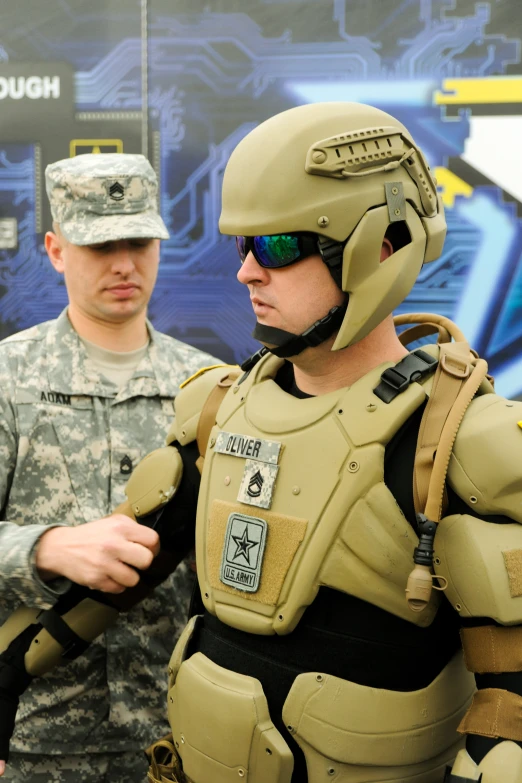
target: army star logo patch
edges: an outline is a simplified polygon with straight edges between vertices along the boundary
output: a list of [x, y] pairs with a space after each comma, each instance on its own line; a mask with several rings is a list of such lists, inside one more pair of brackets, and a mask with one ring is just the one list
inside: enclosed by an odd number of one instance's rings
[[227, 585], [246, 592], [254, 592], [258, 591], [267, 532], [267, 524], [265, 520], [234, 512], [229, 517], [225, 536], [225, 540], [221, 565], [220, 580]]
[[260, 462], [253, 459], [246, 460], [246, 461], [237, 499], [240, 502], [262, 508], [269, 509], [271, 506], [275, 483], [279, 467], [276, 465]]

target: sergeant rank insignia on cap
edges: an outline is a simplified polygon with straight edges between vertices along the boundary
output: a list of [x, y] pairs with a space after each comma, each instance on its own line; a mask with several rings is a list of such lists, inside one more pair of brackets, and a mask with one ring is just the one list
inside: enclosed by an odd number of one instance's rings
[[122, 184], [118, 182], [115, 182], [109, 186], [109, 197], [114, 200], [119, 201], [123, 199], [124, 197], [125, 190]]

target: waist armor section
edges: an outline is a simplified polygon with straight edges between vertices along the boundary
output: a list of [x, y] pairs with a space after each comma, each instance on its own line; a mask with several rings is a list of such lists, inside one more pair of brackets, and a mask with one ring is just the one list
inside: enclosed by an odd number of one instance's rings
[[424, 613], [412, 613], [406, 605], [405, 588], [418, 538], [383, 481], [385, 447], [400, 428], [425, 400], [430, 381], [412, 384], [388, 405], [372, 394], [389, 362], [374, 369], [350, 387], [310, 399], [297, 399], [283, 391], [273, 380], [283, 361], [268, 354], [241, 383], [236, 381], [219, 409], [207, 450], [199, 497], [196, 533], [198, 576], [205, 608], [225, 623], [240, 630], [263, 635], [291, 633], [322, 585], [357, 597], [418, 626], [430, 626], [439, 604], [435, 593]]
[[[169, 665], [168, 715], [175, 746], [180, 755], [186, 777], [195, 783], [232, 783], [240, 776], [254, 783], [305, 783], [324, 783], [328, 776], [345, 783], [440, 783], [446, 765], [451, 762], [463, 741], [455, 730], [469, 703], [474, 685], [472, 674], [466, 672], [460, 651], [426, 687], [411, 692], [401, 692], [360, 685], [317, 670], [298, 674], [285, 694], [282, 712], [271, 703], [264, 686], [254, 673], [237, 671], [234, 666], [217, 664], [201, 652], [193, 652], [202, 618], [194, 616], [178, 641]], [[270, 642], [270, 637], [257, 637], [258, 641]], [[287, 636], [274, 636], [282, 642]]]

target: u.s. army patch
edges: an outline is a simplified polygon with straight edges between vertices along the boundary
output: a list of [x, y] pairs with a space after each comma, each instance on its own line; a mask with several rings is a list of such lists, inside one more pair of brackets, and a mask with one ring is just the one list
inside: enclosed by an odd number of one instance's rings
[[267, 522], [259, 518], [233, 512], [228, 519], [221, 565], [220, 580], [225, 584], [240, 590], [248, 592], [254, 592], [258, 591], [267, 532]]
[[278, 470], [278, 465], [269, 464], [250, 459], [246, 461], [242, 479], [237, 499], [240, 502], [262, 508], [270, 509]]

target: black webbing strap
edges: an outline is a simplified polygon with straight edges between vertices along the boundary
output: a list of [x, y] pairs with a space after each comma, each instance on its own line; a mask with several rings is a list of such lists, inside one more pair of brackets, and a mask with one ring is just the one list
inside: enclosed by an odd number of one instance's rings
[[479, 783], [482, 779], [482, 773], [478, 780], [472, 779], [471, 778], [453, 775], [450, 767], [446, 767], [445, 775], [443, 783]]
[[438, 364], [438, 360], [421, 349], [417, 350], [409, 354], [396, 365], [385, 370], [381, 376], [381, 382], [373, 391], [382, 401], [388, 404], [407, 388], [412, 383], [422, 378], [435, 370]]
[[36, 619], [63, 648], [62, 657], [68, 660], [73, 660], [83, 653], [89, 647], [90, 643], [86, 641], [76, 634], [55, 610], [51, 608], [40, 613]]

